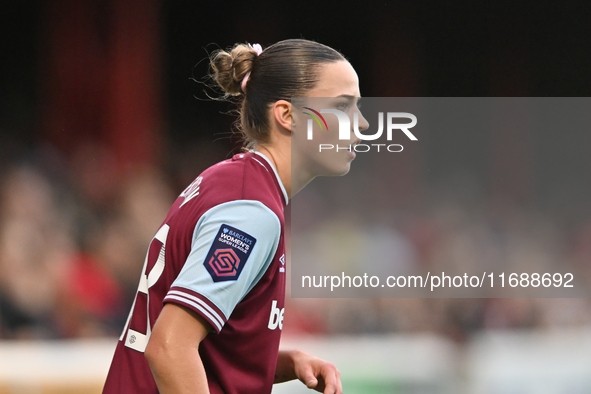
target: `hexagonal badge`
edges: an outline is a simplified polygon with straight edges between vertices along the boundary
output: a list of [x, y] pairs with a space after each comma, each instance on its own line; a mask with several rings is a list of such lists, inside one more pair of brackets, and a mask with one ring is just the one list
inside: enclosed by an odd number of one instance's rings
[[211, 276], [214, 282], [237, 280], [256, 242], [255, 238], [245, 232], [224, 223], [220, 228], [215, 238], [203, 264]]

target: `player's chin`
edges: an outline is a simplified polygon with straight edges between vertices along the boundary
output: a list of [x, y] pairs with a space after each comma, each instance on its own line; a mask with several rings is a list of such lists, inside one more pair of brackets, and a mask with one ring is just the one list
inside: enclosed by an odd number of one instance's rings
[[344, 163], [337, 168], [336, 168], [332, 171], [331, 176], [343, 176], [349, 173], [349, 172], [351, 168], [351, 160], [350, 160], [345, 163]]
[[[355, 153], [353, 152], [346, 152], [349, 154], [346, 160], [343, 164], [341, 168], [341, 171], [339, 175], [341, 176], [345, 175], [350, 171], [352, 163], [355, 158]], [[353, 153], [353, 155], [350, 155], [350, 153]]]
[[322, 166], [322, 170], [318, 171], [318, 174], [324, 176], [341, 176], [345, 175], [350, 171], [351, 167], [351, 163], [355, 157], [346, 152], [338, 152], [338, 154], [333, 155], [329, 161], [324, 161]]
[[350, 169], [350, 166], [346, 171], [340, 174], [339, 175], [339, 176], [343, 176], [349, 173]]

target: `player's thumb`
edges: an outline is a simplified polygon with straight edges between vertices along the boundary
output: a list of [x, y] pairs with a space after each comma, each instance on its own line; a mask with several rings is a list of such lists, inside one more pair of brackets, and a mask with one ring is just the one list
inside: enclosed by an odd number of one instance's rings
[[306, 386], [310, 389], [317, 387], [318, 381], [316, 378], [312, 377], [305, 380], [305, 382]]
[[308, 368], [308, 369], [303, 375], [301, 379], [302, 382], [309, 388], [313, 388], [317, 386], [318, 382], [311, 369], [312, 368]]

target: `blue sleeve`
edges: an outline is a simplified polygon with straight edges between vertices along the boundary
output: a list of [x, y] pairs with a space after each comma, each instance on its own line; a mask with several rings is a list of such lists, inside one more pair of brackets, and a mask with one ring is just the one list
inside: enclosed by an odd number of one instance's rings
[[258, 282], [271, 263], [276, 252], [281, 234], [281, 224], [276, 214], [259, 201], [239, 200], [218, 205], [206, 212], [199, 220], [194, 231], [191, 251], [180, 273], [174, 282], [164, 301], [182, 304], [194, 310], [208, 320], [214, 329], [219, 332], [236, 306]]

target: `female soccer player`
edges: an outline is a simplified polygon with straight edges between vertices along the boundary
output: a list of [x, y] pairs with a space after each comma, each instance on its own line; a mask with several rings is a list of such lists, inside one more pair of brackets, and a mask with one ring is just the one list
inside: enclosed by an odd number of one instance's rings
[[[342, 394], [340, 374], [334, 365], [300, 351], [279, 351], [280, 334], [283, 324], [285, 287], [284, 209], [291, 197], [318, 175], [344, 175], [355, 155], [345, 150], [322, 156], [305, 148], [292, 149], [292, 123], [305, 121], [300, 109], [291, 104], [291, 97], [332, 97], [344, 103], [337, 105], [343, 110], [347, 104], [357, 110], [354, 102], [360, 95], [357, 76], [351, 65], [337, 51], [318, 43], [305, 40], [285, 40], [262, 50], [261, 46], [238, 44], [230, 51], [219, 51], [210, 58], [214, 79], [228, 95], [240, 95], [240, 123], [249, 151], [217, 164], [204, 171], [178, 198], [149, 246], [136, 298], [117, 347], [103, 393], [173, 393], [252, 394], [271, 393], [272, 384], [298, 378], [308, 387], [327, 394]], [[361, 116], [360, 130], [368, 127]]]

